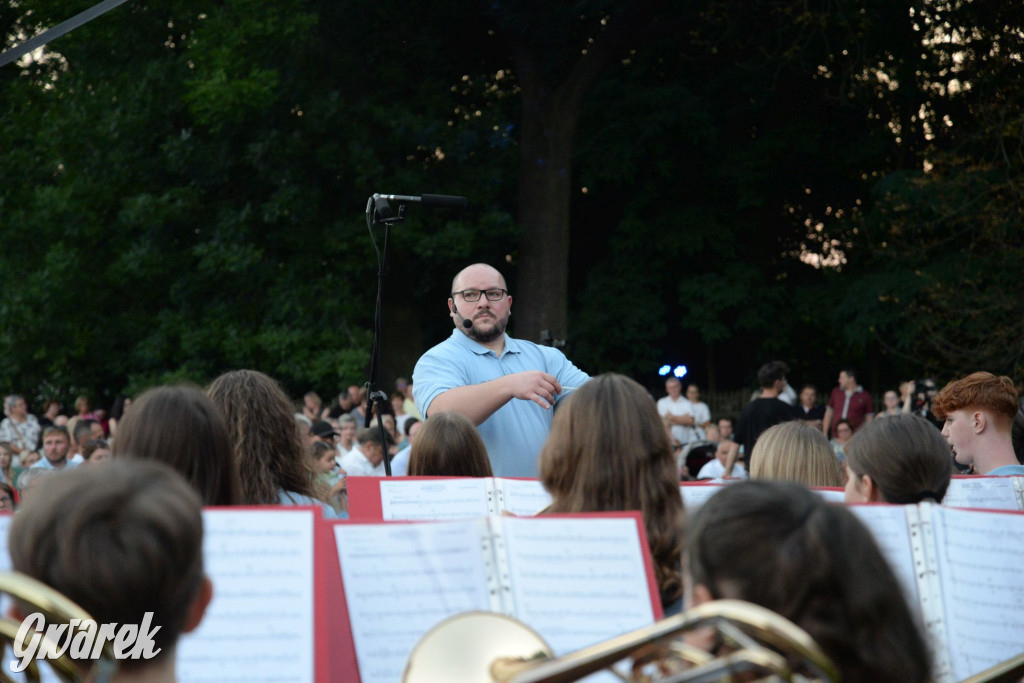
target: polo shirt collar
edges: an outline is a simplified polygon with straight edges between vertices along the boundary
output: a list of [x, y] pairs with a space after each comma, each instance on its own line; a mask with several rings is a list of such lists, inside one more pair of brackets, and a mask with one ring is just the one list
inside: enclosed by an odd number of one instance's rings
[[[472, 339], [462, 331], [457, 328], [453, 328], [452, 334], [455, 342], [476, 354], [481, 356], [489, 354], [497, 355], [492, 350]], [[521, 352], [520, 342], [512, 338], [506, 333], [504, 336], [505, 344], [504, 353], [513, 353], [517, 354]]]

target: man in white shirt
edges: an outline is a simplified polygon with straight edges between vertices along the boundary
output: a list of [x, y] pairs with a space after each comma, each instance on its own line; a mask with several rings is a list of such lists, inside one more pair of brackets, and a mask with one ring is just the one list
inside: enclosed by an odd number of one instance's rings
[[707, 427], [711, 425], [711, 415], [710, 410], [706, 403], [700, 402], [700, 390], [696, 384], [688, 384], [686, 391], [686, 397], [690, 404], [695, 423], [695, 429], [698, 440], [707, 438], [705, 431]]
[[392, 445], [391, 437], [386, 430], [382, 432], [379, 427], [374, 426], [361, 431], [357, 438], [358, 448], [342, 458], [340, 465], [345, 472], [347, 476], [385, 476], [384, 456], [385, 450]]
[[344, 458], [354, 453], [358, 453], [358, 445], [355, 438], [357, 430], [357, 421], [355, 417], [349, 414], [341, 416], [338, 420], [338, 436], [335, 445], [338, 452], [336, 459], [340, 467]]
[[665, 384], [667, 396], [658, 400], [657, 409], [665, 424], [670, 430], [672, 438], [678, 440], [683, 446], [699, 439], [695, 428], [696, 424], [692, 406], [689, 400], [682, 396], [682, 386], [679, 378], [669, 377]]

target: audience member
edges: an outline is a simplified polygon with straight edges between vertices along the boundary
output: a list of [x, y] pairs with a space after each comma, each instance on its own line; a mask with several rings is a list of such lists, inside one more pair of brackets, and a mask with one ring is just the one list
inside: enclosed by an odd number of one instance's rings
[[0, 441], [0, 482], [8, 483], [14, 486], [16, 477], [21, 468], [17, 468], [13, 467], [13, 451], [9, 443]]
[[131, 398], [123, 394], [119, 394], [116, 398], [111, 409], [108, 425], [109, 434], [111, 439], [116, 439], [118, 427], [120, 423], [123, 419], [132, 402]]
[[823, 432], [826, 437], [833, 433], [840, 420], [848, 420], [854, 433], [864, 424], [872, 419], [874, 415], [874, 409], [872, 399], [869, 393], [858, 384], [855, 371], [850, 366], [839, 371], [838, 386], [833, 389], [825, 413], [823, 424]]
[[734, 424], [733, 418], [725, 417], [718, 418], [718, 424], [720, 436], [720, 440], [730, 440], [735, 441]]
[[737, 440], [744, 447], [742, 451], [748, 463], [755, 444], [761, 433], [770, 427], [779, 423], [794, 419], [793, 407], [779, 400], [778, 396], [783, 387], [787, 384], [786, 376], [789, 371], [788, 365], [780, 361], [771, 361], [760, 368], [757, 375], [760, 388], [760, 394], [746, 406], [740, 416], [737, 429]]
[[24, 470], [30, 468], [41, 460], [42, 457], [39, 451], [31, 451], [21, 457], [21, 469]]
[[101, 428], [96, 420], [91, 419], [81, 419], [76, 422], [71, 434], [72, 438], [72, 442], [69, 451], [72, 454], [71, 461], [79, 464], [83, 461], [82, 448], [86, 441], [93, 439], [102, 439], [104, 436]]
[[553, 499], [548, 513], [567, 513], [622, 510], [639, 510], [643, 515], [662, 604], [669, 615], [681, 609], [682, 586], [680, 570], [684, 518], [675, 460], [670, 449], [669, 439], [654, 403], [646, 389], [633, 380], [619, 374], [604, 374], [592, 379], [573, 392], [555, 414], [550, 435], [540, 454], [541, 480]]
[[10, 395], [4, 398], [4, 412], [6, 416], [0, 423], [0, 441], [8, 442], [15, 456], [21, 456], [38, 449], [40, 441], [40, 436], [42, 429], [36, 417], [28, 413], [26, 400], [21, 395]]
[[820, 430], [822, 426], [825, 414], [825, 407], [817, 405], [817, 392], [816, 387], [812, 384], [805, 384], [801, 389], [799, 396], [799, 403], [796, 407], [796, 414], [797, 418], [807, 424]]
[[405, 396], [401, 393], [397, 391], [391, 394], [390, 400], [396, 423], [396, 428], [398, 432], [404, 434], [404, 426], [406, 421], [413, 416], [405, 412], [404, 407]]
[[413, 383], [404, 378], [398, 378], [396, 381], [396, 390], [404, 396], [403, 409], [405, 413], [422, 421], [423, 416], [414, 402], [413, 391]]
[[43, 479], [48, 477], [56, 472], [55, 470], [30, 467], [23, 470], [18, 477], [17, 484], [17, 489], [19, 496], [19, 502], [24, 503]]
[[903, 414], [904, 410], [901, 404], [900, 397], [895, 390], [887, 390], [883, 396], [883, 411], [875, 417], [888, 417], [897, 416]]
[[49, 426], [59, 426], [57, 421], [62, 407], [59, 401], [53, 399], [45, 401], [43, 411], [37, 419], [42, 429]]
[[841, 462], [845, 462], [846, 456], [846, 449], [853, 435], [853, 428], [851, 424], [848, 420], [843, 419], [838, 421], [833, 431], [833, 438], [828, 441], [833, 450], [837, 459]]
[[406, 423], [405, 428], [405, 436], [404, 445], [395, 456], [391, 463], [392, 471], [393, 476], [406, 476], [408, 471], [408, 465], [412, 447], [415, 440], [424, 423], [415, 417], [411, 417]]
[[934, 400], [933, 407], [936, 415], [945, 420], [942, 434], [950, 444], [959, 463], [973, 467], [976, 473], [989, 476], [1024, 475], [1024, 466], [1018, 462], [1012, 443], [1012, 424], [1018, 409], [1016, 391], [1010, 378], [996, 376], [987, 372], [977, 372], [946, 385]]
[[275, 380], [261, 372], [250, 370], [234, 370], [221, 375], [210, 384], [206, 391], [225, 419], [239, 477], [242, 503], [257, 505], [275, 504], [319, 506], [329, 518], [335, 516], [333, 509], [321, 499], [327, 492], [318, 493], [315, 477], [316, 473], [305, 451], [293, 418], [291, 402]]
[[739, 452], [739, 445], [730, 441], [720, 441], [717, 446], [715, 457], [703, 466], [697, 475], [698, 480], [726, 478], [734, 478], [743, 479], [747, 478], [747, 473], [742, 463], [738, 462]]
[[843, 682], [870, 683], [883, 680], [916, 683], [931, 680], [928, 651], [898, 583], [868, 529], [844, 506], [829, 504], [814, 493], [792, 484], [749, 481], [727, 486], [710, 498], [696, 513], [690, 526], [686, 547], [687, 607], [719, 599], [737, 599], [755, 603], [783, 616], [807, 632], [839, 669]]
[[710, 410], [707, 404], [700, 401], [700, 392], [699, 388], [696, 384], [690, 383], [687, 387], [685, 395], [691, 406], [692, 413], [695, 424], [694, 428], [698, 440], [707, 438], [705, 429], [712, 424]]
[[842, 487], [845, 482], [840, 464], [829, 444], [820, 431], [799, 421], [790, 421], [772, 427], [765, 431], [755, 445], [750, 463], [750, 478], [757, 479], [794, 482], [809, 487]]
[[119, 427], [119, 435], [113, 445], [113, 455], [117, 458], [128, 457], [161, 461], [178, 471], [200, 495], [204, 505], [234, 505], [242, 502], [231, 439], [222, 414], [213, 401], [198, 388], [186, 386], [163, 386], [148, 390], [141, 395], [125, 415]]
[[16, 511], [17, 497], [14, 488], [6, 482], [0, 482], [0, 512], [12, 512]]
[[199, 497], [177, 473], [161, 463], [119, 460], [100, 468], [89, 467], [48, 478], [14, 518], [9, 533], [9, 548], [13, 569], [45, 583], [83, 608], [100, 624], [142, 624], [149, 613], [155, 658], [119, 659], [115, 681], [174, 682], [176, 647], [179, 636], [197, 628], [212, 597], [212, 584], [203, 571], [203, 521]]
[[108, 442], [104, 439], [89, 439], [82, 446], [81, 453], [83, 460], [83, 464], [97, 464], [112, 458], [112, 452]]
[[338, 436], [336, 445], [338, 452], [338, 463], [347, 455], [358, 450], [358, 445], [355, 438], [358, 429], [356, 418], [350, 414], [342, 415], [338, 420]]
[[310, 391], [305, 394], [303, 398], [303, 404], [301, 412], [304, 415], [312, 422], [320, 420], [323, 409], [323, 402], [319, 395], [315, 392]]
[[362, 429], [357, 436], [358, 443], [357, 448], [342, 459], [340, 465], [348, 476], [386, 476], [386, 470], [384, 462], [385, 452], [392, 444], [391, 436], [386, 430], [382, 432], [378, 426], [374, 426]]
[[67, 430], [63, 427], [52, 426], [43, 431], [43, 457], [30, 467], [38, 469], [61, 470], [77, 466], [78, 462], [73, 462], [68, 459], [70, 440]]
[[845, 498], [847, 502], [884, 502], [894, 504], [911, 504], [926, 500], [941, 502], [948, 487], [952, 473], [952, 466], [949, 445], [927, 420], [918, 416], [902, 414], [875, 421], [867, 425], [853, 437], [848, 446]]
[[493, 475], [485, 446], [476, 428], [470, 420], [461, 414], [450, 412], [437, 412], [426, 420], [410, 453], [408, 469], [409, 476], [449, 476], [488, 477]]
[[669, 430], [671, 438], [681, 443], [684, 447], [690, 443], [698, 440], [697, 425], [692, 405], [688, 399], [682, 395], [682, 383], [677, 377], [669, 377], [665, 383], [666, 395], [657, 401], [656, 407], [665, 427]]

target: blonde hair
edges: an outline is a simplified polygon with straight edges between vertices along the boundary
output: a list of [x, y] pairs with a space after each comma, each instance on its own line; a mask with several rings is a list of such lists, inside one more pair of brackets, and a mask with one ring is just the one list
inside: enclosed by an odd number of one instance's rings
[[751, 454], [749, 475], [753, 479], [789, 481], [809, 486], [830, 487], [841, 487], [845, 484], [841, 467], [833, 449], [820, 431], [800, 421], [791, 421], [776, 425], [766, 430], [758, 438]]

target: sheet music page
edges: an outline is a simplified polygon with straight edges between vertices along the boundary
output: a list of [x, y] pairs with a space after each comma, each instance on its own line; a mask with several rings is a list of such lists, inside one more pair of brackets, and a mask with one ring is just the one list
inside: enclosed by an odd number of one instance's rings
[[248, 510], [204, 509], [204, 552], [205, 568], [213, 583], [213, 599], [199, 628], [181, 638], [178, 649], [178, 681], [203, 682], [314, 681], [313, 542], [314, 511], [305, 510]]
[[340, 524], [335, 527], [335, 535], [360, 674], [361, 683], [393, 683], [400, 680], [410, 653], [422, 636], [445, 618], [470, 610], [491, 610], [482, 549], [483, 519], [454, 522], [411, 524]]
[[837, 490], [835, 489], [816, 487], [809, 489], [821, 497], [827, 502], [835, 504], [841, 504], [845, 503], [845, 491], [841, 489]]
[[704, 484], [700, 485], [681, 485], [680, 489], [683, 500], [685, 510], [690, 514], [700, 507], [712, 496], [720, 490], [723, 485], [715, 484]]
[[941, 505], [949, 507], [957, 507], [1008, 510], [1018, 510], [1018, 503], [1016, 491], [1014, 487], [1013, 477], [975, 477], [971, 478], [952, 478]]
[[550, 505], [552, 500], [551, 496], [539, 480], [526, 480], [499, 478], [495, 480], [502, 493], [504, 510], [518, 516], [533, 516]]
[[540, 517], [529, 519], [505, 517], [499, 519], [508, 559], [515, 610], [514, 616], [536, 630], [557, 654], [563, 654], [652, 623], [654, 616], [636, 521], [628, 518], [560, 518]]
[[962, 680], [1024, 651], [1024, 515], [952, 509], [935, 507], [932, 518], [949, 650], [955, 680]]
[[489, 515], [487, 491], [489, 480], [485, 478], [466, 478], [425, 480], [381, 479], [380, 486], [383, 520], [437, 520], [468, 519]]
[[924, 623], [924, 618], [921, 612], [917, 575], [918, 569], [915, 564], [906, 513], [904, 506], [892, 505], [851, 505], [847, 508], [856, 515], [870, 530], [882, 554], [887, 561], [903, 591], [909, 607], [920, 625]]

